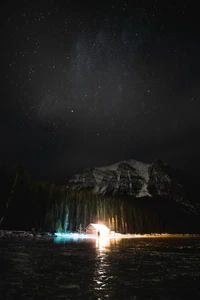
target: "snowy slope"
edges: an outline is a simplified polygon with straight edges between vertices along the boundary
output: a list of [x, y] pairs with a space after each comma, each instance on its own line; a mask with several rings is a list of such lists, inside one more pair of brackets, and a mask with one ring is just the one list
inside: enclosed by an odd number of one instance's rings
[[78, 174], [73, 177], [69, 182], [69, 186], [70, 186], [76, 189], [81, 189], [86, 188], [93, 191], [94, 193], [103, 194], [110, 194], [114, 195], [119, 194], [133, 195], [136, 197], [152, 196], [151, 195], [148, 190], [149, 172], [149, 164], [144, 163], [133, 160], [128, 160], [107, 166], [94, 168], [90, 169], [86, 169], [82, 174]]

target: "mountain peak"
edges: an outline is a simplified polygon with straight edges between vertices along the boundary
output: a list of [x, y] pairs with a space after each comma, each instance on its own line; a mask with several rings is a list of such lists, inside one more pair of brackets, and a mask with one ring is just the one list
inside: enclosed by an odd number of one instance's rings
[[137, 161], [132, 159], [128, 159], [111, 165], [86, 169], [85, 169], [83, 173], [75, 175], [69, 182], [69, 186], [75, 189], [81, 190], [82, 189], [86, 189], [98, 194], [120, 195], [131, 195], [137, 197], [142, 197], [147, 196], [152, 197], [148, 190], [149, 170], [150, 164], [145, 163]]
[[108, 196], [131, 196], [135, 198], [162, 198], [174, 201], [182, 205], [184, 210], [194, 212], [194, 207], [187, 198], [186, 191], [185, 178], [184, 174], [158, 159], [154, 162], [150, 164], [137, 161], [132, 159], [128, 159], [111, 165], [100, 167], [85, 169], [83, 173], [75, 175], [68, 183], [68, 187], [78, 190], [87, 190], [93, 193]]

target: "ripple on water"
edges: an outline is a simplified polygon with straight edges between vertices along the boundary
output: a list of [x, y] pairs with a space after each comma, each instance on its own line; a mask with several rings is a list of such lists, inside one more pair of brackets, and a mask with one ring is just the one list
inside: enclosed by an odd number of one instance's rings
[[111, 244], [107, 242], [105, 247], [94, 240], [78, 242], [71, 241], [64, 244], [55, 244], [52, 242], [37, 242], [22, 240], [14, 241], [0, 240], [0, 292], [3, 296], [3, 299], [27, 299], [107, 299], [166, 299], [200, 299], [200, 292], [199, 288], [200, 276], [200, 256], [199, 251], [200, 239], [166, 239], [136, 240], [132, 239], [125, 241], [122, 240]]

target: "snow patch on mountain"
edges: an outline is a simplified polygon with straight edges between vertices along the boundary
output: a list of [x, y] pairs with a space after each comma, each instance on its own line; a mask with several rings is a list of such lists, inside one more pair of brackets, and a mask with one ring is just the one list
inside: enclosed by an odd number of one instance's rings
[[80, 189], [89, 187], [88, 188], [97, 194], [104, 194], [109, 193], [113, 195], [119, 194], [123, 194], [132, 195], [136, 197], [143, 197], [147, 196], [152, 197], [148, 190], [149, 172], [149, 166], [151, 165], [133, 160], [128, 160], [126, 161], [122, 161], [111, 165], [89, 169], [85, 170], [83, 174], [78, 174], [73, 177], [69, 182], [72, 187]]
[[130, 165], [131, 165], [136, 169], [136, 173], [141, 177], [144, 179], [143, 185], [138, 195], [135, 196], [137, 197], [141, 197], [148, 196], [152, 197], [152, 196], [148, 191], [149, 172], [149, 164], [147, 164], [133, 160], [130, 161]]

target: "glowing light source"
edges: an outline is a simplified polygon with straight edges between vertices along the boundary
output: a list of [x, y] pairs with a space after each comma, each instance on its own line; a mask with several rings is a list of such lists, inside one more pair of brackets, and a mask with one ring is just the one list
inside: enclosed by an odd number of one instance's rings
[[[110, 230], [106, 225], [102, 224], [100, 224], [90, 223], [87, 227], [90, 231], [91, 229], [89, 228], [95, 228], [93, 229], [97, 232], [95, 233], [101, 236], [105, 235], [109, 235], [110, 231]], [[86, 231], [87, 233], [87, 230]]]

